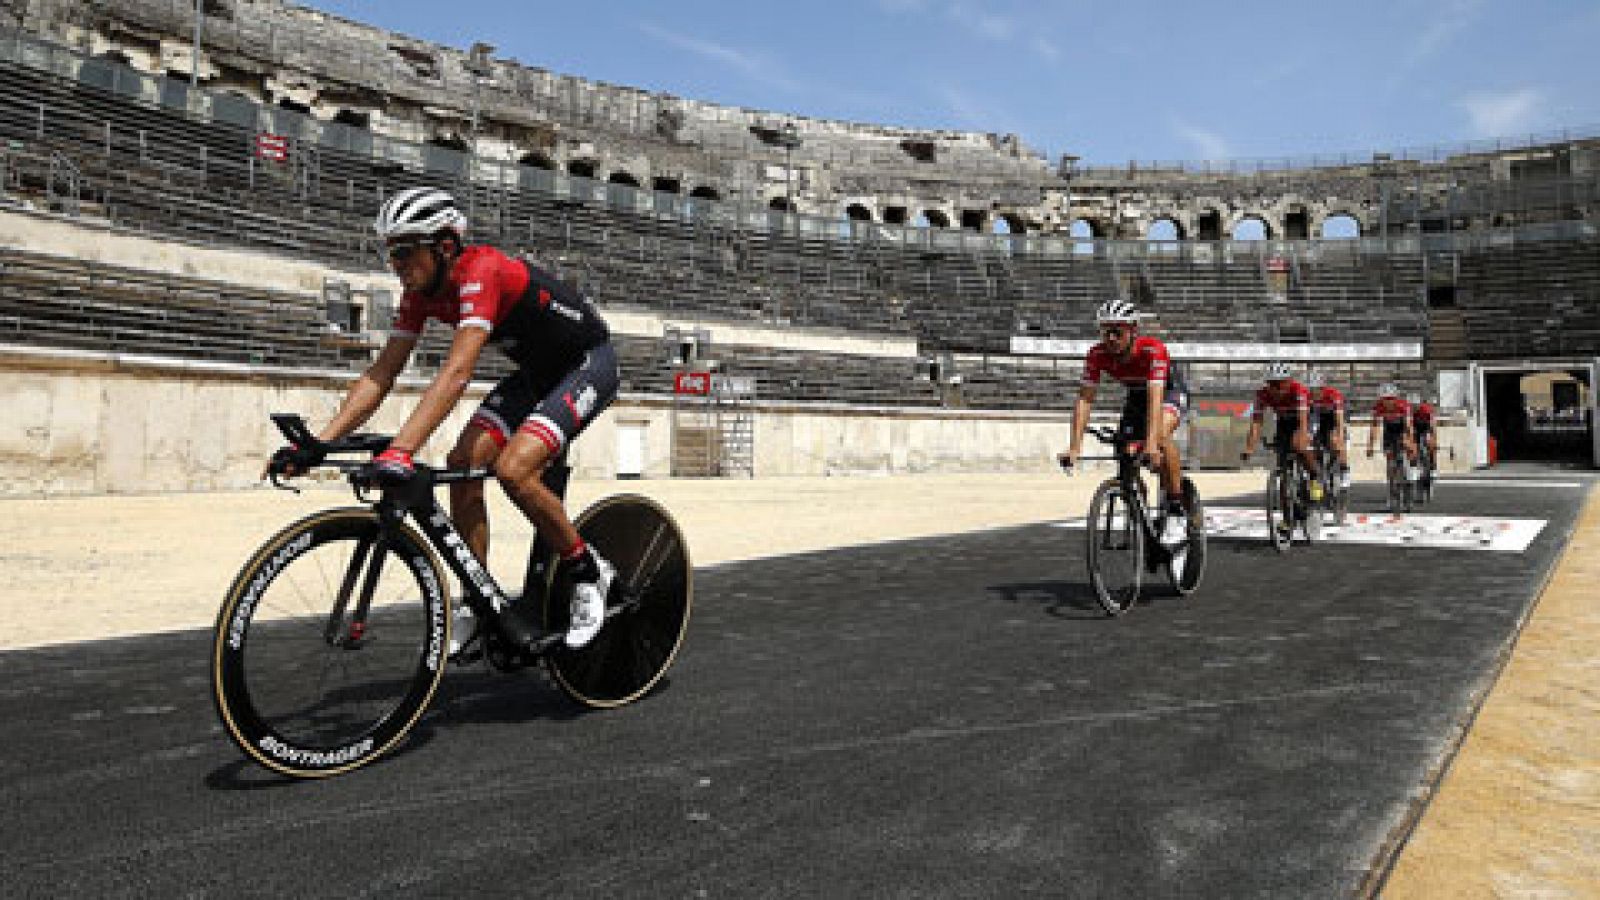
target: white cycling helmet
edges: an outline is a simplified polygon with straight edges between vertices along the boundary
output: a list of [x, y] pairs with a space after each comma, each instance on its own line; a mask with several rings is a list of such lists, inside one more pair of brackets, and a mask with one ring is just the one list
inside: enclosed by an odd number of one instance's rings
[[389, 198], [380, 209], [374, 223], [375, 232], [383, 239], [411, 235], [429, 237], [443, 230], [454, 230], [458, 237], [467, 229], [467, 218], [457, 207], [454, 199], [449, 193], [435, 188], [417, 187], [400, 191]]
[[1323, 372], [1316, 370], [1312, 370], [1307, 375], [1305, 381], [1306, 385], [1310, 388], [1320, 388], [1326, 385], [1326, 377]]
[[1138, 325], [1139, 314], [1135, 306], [1129, 301], [1119, 298], [1112, 298], [1102, 303], [1098, 308], [1095, 315], [1096, 325], [1124, 323]]
[[1263, 381], [1268, 382], [1284, 380], [1292, 378], [1292, 369], [1289, 362], [1278, 360], [1267, 364], [1263, 373]]
[[1380, 385], [1378, 392], [1379, 397], [1397, 397], [1399, 394], [1399, 389], [1395, 383], [1391, 382], [1387, 382]]

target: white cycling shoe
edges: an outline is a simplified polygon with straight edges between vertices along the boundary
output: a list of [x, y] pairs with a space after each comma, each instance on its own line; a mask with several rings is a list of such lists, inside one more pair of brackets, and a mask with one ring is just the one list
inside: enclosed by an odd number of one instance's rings
[[568, 647], [577, 648], [585, 646], [598, 634], [606, 619], [606, 600], [615, 572], [614, 566], [597, 554], [593, 554], [597, 575], [595, 580], [580, 580], [574, 584], [570, 607], [569, 626], [563, 641]]
[[481, 643], [479, 639], [479, 625], [476, 615], [464, 601], [458, 600], [452, 612], [451, 640], [447, 657], [459, 664], [465, 664], [476, 660], [481, 654]]

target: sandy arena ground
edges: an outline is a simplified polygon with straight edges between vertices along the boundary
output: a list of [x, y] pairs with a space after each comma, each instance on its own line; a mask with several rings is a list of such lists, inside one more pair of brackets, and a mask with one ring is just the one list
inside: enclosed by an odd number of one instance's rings
[[[1510, 663], [1387, 885], [1386, 897], [1600, 897], [1600, 654], [1600, 590], [1600, 502], [1591, 495], [1577, 533]], [[0, 650], [166, 630], [209, 627], [228, 583], [247, 555], [271, 533], [310, 511], [351, 502], [344, 490], [320, 486], [298, 495], [271, 491], [120, 497], [9, 498], [0, 503]], [[574, 509], [610, 492], [646, 493], [669, 508], [687, 533], [696, 565], [871, 542], [1046, 521], [1082, 513], [1098, 477], [1050, 475], [954, 475], [889, 477], [575, 482], [570, 495]], [[494, 574], [511, 584], [519, 580], [530, 528], [493, 488]], [[1212, 498], [1259, 491], [1259, 473], [1197, 475], [1203, 496]]]

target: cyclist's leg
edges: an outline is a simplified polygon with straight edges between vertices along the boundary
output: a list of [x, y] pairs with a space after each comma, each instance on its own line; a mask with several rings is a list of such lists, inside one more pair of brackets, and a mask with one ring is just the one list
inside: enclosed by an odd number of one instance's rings
[[1161, 434], [1159, 439], [1162, 456], [1162, 472], [1163, 486], [1167, 497], [1174, 502], [1180, 501], [1183, 496], [1182, 483], [1182, 461], [1175, 437], [1176, 430], [1182, 425], [1187, 404], [1187, 398], [1182, 392], [1169, 391], [1163, 402]]
[[[452, 519], [457, 529], [480, 562], [487, 562], [490, 533], [484, 496], [484, 480], [455, 482], [450, 485], [450, 506]], [[507, 439], [504, 431], [497, 430], [474, 417], [447, 456], [446, 463], [451, 468], [483, 468], [493, 465]]]
[[1291, 439], [1293, 448], [1306, 468], [1307, 473], [1313, 478], [1318, 477], [1320, 472], [1315, 450], [1312, 445], [1309, 434], [1305, 430], [1296, 428]]
[[599, 553], [588, 548], [567, 514], [561, 497], [544, 482], [545, 470], [564, 456], [571, 442], [612, 402], [621, 383], [615, 353], [610, 344], [603, 344], [590, 350], [581, 364], [563, 376], [522, 423], [498, 459], [497, 474], [508, 493], [529, 516], [542, 536], [560, 555], [563, 574], [573, 586], [573, 606], [566, 638], [569, 647], [585, 645], [598, 631], [605, 617], [605, 600], [613, 570]]
[[592, 349], [585, 361], [549, 389], [523, 419], [502, 451], [495, 472], [511, 497], [532, 521], [553, 548], [564, 557], [571, 557], [582, 549], [582, 542], [560, 499], [541, 479], [546, 469], [565, 454], [570, 444], [614, 400], [620, 383], [614, 351], [608, 343]]

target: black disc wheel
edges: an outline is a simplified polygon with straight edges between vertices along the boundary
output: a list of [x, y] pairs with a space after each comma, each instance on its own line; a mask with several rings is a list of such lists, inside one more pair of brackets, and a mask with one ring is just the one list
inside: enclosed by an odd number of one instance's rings
[[364, 507], [322, 511], [295, 523], [269, 540], [245, 565], [230, 587], [216, 622], [211, 670], [214, 699], [225, 730], [245, 753], [268, 768], [296, 777], [313, 778], [340, 774], [377, 758], [398, 743], [428, 705], [443, 674], [451, 620], [441, 567], [431, 548], [408, 525], [384, 530], [375, 512]]
[[1108, 480], [1098, 488], [1091, 503], [1087, 524], [1087, 564], [1089, 577], [1098, 602], [1109, 616], [1119, 616], [1137, 600], [1141, 584], [1144, 550], [1140, 511], [1130, 505], [1130, 497], [1116, 480]]
[[1207, 547], [1205, 513], [1197, 488], [1186, 476], [1182, 481], [1185, 506], [1188, 511], [1184, 540], [1170, 548], [1170, 556], [1167, 566], [1168, 577], [1175, 591], [1182, 596], [1190, 595], [1199, 587], [1205, 567]]
[[[556, 683], [578, 703], [599, 708], [620, 706], [643, 696], [660, 680], [673, 661], [683, 641], [692, 606], [692, 572], [688, 548], [682, 532], [664, 507], [640, 495], [619, 495], [603, 499], [583, 512], [574, 523], [584, 540], [617, 569], [607, 602], [607, 620], [598, 634], [584, 647], [574, 649], [558, 643], [545, 659]], [[545, 629], [565, 633], [569, 620], [570, 591], [566, 585], [556, 585], [553, 565], [544, 613]]]
[[1274, 469], [1268, 478], [1266, 493], [1266, 523], [1268, 538], [1275, 550], [1281, 553], [1289, 550], [1294, 528], [1294, 498], [1284, 468]]

